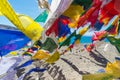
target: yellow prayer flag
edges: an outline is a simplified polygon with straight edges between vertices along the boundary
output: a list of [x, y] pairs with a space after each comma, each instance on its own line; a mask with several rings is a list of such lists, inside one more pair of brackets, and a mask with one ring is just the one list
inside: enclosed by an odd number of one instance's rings
[[75, 45], [80, 44], [80, 40], [78, 38], [75, 42]]
[[115, 62], [113, 63], [116, 68], [120, 69], [120, 60], [115, 60], [117, 61], [113, 61]]
[[0, 11], [0, 16], [2, 16], [3, 15]]
[[60, 55], [58, 51], [57, 51], [47, 59], [46, 62], [51, 64], [57, 61], [60, 57]]
[[76, 20], [76, 18], [80, 16], [80, 14], [84, 12], [83, 7], [79, 5], [72, 5], [62, 14], [69, 17], [74, 20]]
[[69, 17], [71, 19], [71, 23], [67, 24], [70, 26], [68, 27], [75, 28], [76, 28], [78, 24], [77, 24], [81, 14], [84, 12], [83, 7], [79, 5], [72, 5], [62, 14], [65, 16]]
[[40, 50], [31, 58], [33, 59], [37, 59], [41, 60], [43, 59], [47, 59], [51, 56], [50, 55], [42, 50]]
[[63, 36], [59, 38], [58, 41], [59, 43], [64, 41], [66, 38], [66, 36]]
[[12, 55], [15, 56], [17, 55], [17, 52], [15, 51], [13, 51], [9, 53]]
[[113, 63], [108, 63], [105, 69], [106, 73], [107, 73], [111, 74], [117, 78], [119, 78], [120, 76], [120, 65], [119, 67], [120, 64], [120, 63], [119, 63], [116, 61]]
[[41, 34], [44, 29], [38, 24], [40, 23], [38, 23], [33, 20], [28, 16], [24, 15], [18, 15], [19, 19], [24, 27], [25, 31], [24, 32], [30, 39], [34, 40], [38, 40], [40, 38]]
[[103, 19], [104, 26], [105, 25], [107, 25], [109, 21], [109, 18], [107, 18]]
[[86, 26], [80, 30], [79, 33], [80, 35], [84, 35], [89, 28], [89, 26]]
[[0, 0], [0, 15], [2, 15], [2, 14], [6, 17], [20, 30], [27, 36], [31, 39], [34, 40], [38, 40], [40, 38], [41, 34], [41, 33], [43, 30], [43, 28], [37, 23], [29, 17], [24, 15], [16, 15], [16, 14], [10, 5], [7, 1], [8, 0]]
[[76, 28], [78, 24], [78, 21], [74, 21], [70, 23], [67, 25], [71, 28]]

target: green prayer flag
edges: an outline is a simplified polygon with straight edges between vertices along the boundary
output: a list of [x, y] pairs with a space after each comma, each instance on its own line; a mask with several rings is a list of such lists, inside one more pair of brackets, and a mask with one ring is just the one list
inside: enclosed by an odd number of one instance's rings
[[53, 39], [48, 37], [44, 43], [42, 44], [41, 49], [48, 50], [49, 52], [53, 52], [55, 48], [56, 50], [57, 46], [57, 45]]
[[116, 47], [119, 53], [120, 53], [120, 38], [116, 38], [112, 36], [107, 36], [107, 38], [110, 42], [110, 43]]
[[75, 5], [79, 5], [84, 6], [85, 9], [87, 9], [91, 6], [92, 2], [92, 0], [73, 0], [73, 3], [71, 4]]
[[48, 16], [46, 9], [45, 11], [40, 14], [35, 20], [37, 22], [45, 22]]
[[60, 55], [58, 51], [56, 51], [52, 56], [51, 54], [51, 58], [50, 56], [46, 61], [46, 62], [51, 64], [57, 61], [60, 57]]

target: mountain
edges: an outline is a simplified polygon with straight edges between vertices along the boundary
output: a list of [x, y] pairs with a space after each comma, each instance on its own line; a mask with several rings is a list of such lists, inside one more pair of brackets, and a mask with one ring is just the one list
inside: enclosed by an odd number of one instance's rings
[[12, 26], [1, 24], [0, 25], [0, 29], [4, 29], [15, 30], [19, 30], [17, 28]]

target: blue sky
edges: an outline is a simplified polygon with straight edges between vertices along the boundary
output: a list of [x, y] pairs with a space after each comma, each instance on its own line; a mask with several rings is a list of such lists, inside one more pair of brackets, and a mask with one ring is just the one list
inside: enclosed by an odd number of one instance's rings
[[[38, 5], [37, 0], [8, 0], [15, 12], [22, 14], [28, 15], [29, 16], [33, 19], [35, 19], [43, 10], [39, 8], [38, 9]], [[3, 24], [10, 25], [14, 26], [8, 19], [3, 16], [0, 16], [0, 24]], [[51, 2], [51, 0], [48, 1]], [[41, 25], [43, 25], [42, 23]]]

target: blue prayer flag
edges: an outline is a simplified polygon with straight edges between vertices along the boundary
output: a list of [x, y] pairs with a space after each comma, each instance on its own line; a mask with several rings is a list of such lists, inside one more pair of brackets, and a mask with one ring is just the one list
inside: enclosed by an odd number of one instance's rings
[[0, 55], [1, 57], [7, 54], [12, 51], [17, 50], [25, 46], [25, 45], [31, 40], [27, 37], [21, 32], [17, 30], [4, 29], [0, 29]]

